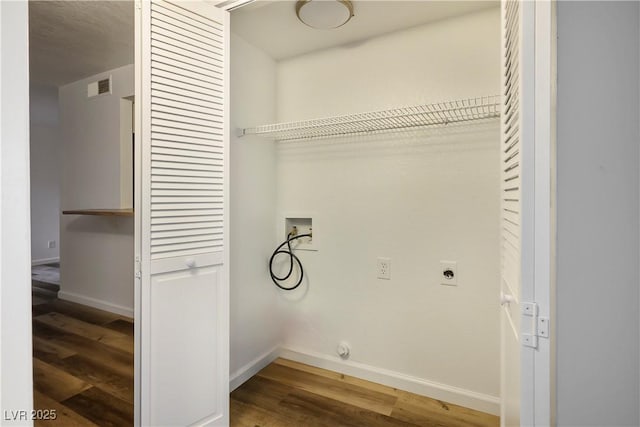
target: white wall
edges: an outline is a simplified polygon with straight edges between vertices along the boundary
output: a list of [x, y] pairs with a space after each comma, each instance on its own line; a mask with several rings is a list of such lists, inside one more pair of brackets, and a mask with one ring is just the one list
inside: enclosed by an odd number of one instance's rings
[[[31, 182], [31, 259], [34, 264], [56, 261], [59, 257], [60, 192], [61, 154], [62, 150], [60, 137], [58, 95], [58, 88], [53, 86], [31, 85], [30, 90], [30, 160]], [[55, 248], [48, 248], [48, 241], [55, 241]]]
[[[275, 148], [274, 143], [255, 137], [237, 138], [233, 131], [231, 135], [230, 159], [231, 163], [230, 190], [231, 216], [230, 220], [231, 248], [230, 282], [231, 298], [230, 369], [233, 388], [255, 372], [246, 370], [248, 364], [252, 366], [259, 360], [256, 368], [269, 359], [273, 351], [280, 343], [280, 319], [277, 307], [277, 292], [269, 280], [267, 264], [275, 238], [273, 227], [276, 215]], [[269, 123], [275, 121], [275, 98], [276, 64], [271, 58], [236, 35], [231, 36], [231, 129], [250, 126], [256, 123]]]
[[[134, 94], [134, 65], [129, 65], [60, 87], [59, 91], [62, 137], [63, 171], [61, 185], [61, 210], [107, 208], [121, 208], [120, 161], [121, 157], [120, 126], [120, 100]], [[134, 225], [132, 217], [112, 217], [61, 215], [60, 227], [61, 289], [58, 297], [127, 315], [133, 316], [133, 237]], [[113, 76], [113, 94], [87, 98], [87, 83], [105, 78]]]
[[[29, 128], [28, 17], [27, 2], [4, 2], [0, 4], [0, 210], [0, 411], [3, 415], [2, 425], [32, 425], [32, 421], [12, 420], [9, 411], [23, 410], [29, 413], [33, 407], [31, 333], [31, 320], [29, 194]], [[10, 419], [6, 419], [7, 412]]]
[[[313, 357], [304, 360], [336, 362], [335, 349], [341, 339], [349, 342], [353, 351], [350, 361], [371, 372], [400, 377], [415, 385], [415, 389], [496, 413], [499, 391], [499, 312], [497, 302], [499, 287], [498, 235], [499, 215], [499, 125], [497, 121], [488, 126], [473, 126], [409, 137], [393, 134], [382, 137], [283, 144], [278, 148], [278, 212], [314, 212], [314, 238], [320, 246], [317, 252], [297, 252], [303, 261], [309, 283], [298, 291], [280, 295], [285, 317], [285, 347]], [[386, 35], [355, 44], [281, 61], [278, 65], [278, 121], [300, 120], [500, 93], [500, 21], [498, 8], [486, 11]], [[458, 261], [458, 287], [441, 286], [439, 261]], [[376, 257], [391, 257], [391, 281], [376, 279]], [[277, 224], [278, 240], [283, 240], [283, 224]]]
[[640, 136], [638, 121], [640, 113], [639, 71], [639, 6], [637, 2], [586, 2], [557, 2], [558, 17], [557, 216], [557, 422], [559, 426], [636, 426], [640, 424], [639, 319], [639, 190]]

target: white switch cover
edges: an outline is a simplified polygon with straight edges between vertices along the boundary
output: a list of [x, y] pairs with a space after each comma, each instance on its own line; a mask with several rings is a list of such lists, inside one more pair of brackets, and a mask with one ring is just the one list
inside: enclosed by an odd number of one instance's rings
[[56, 246], [56, 241], [54, 240], [52, 240], [47, 242], [47, 247], [50, 248], [55, 248]]
[[451, 286], [457, 286], [458, 282], [457, 262], [453, 261], [441, 261], [440, 264], [441, 280], [441, 284]]

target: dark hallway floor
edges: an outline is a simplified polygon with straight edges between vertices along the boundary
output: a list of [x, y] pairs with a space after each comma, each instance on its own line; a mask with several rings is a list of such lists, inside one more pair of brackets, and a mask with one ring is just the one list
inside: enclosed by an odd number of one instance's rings
[[133, 426], [133, 371], [133, 320], [119, 315], [57, 299], [58, 286], [54, 284], [33, 280], [32, 285], [34, 392], [34, 409], [56, 410], [56, 420], [37, 421], [35, 425], [46, 426]]

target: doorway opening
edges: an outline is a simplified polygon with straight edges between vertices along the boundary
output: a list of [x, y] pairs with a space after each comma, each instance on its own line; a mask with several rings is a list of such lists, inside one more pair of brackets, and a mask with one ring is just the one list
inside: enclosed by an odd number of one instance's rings
[[30, 52], [31, 192], [33, 288], [32, 305], [34, 388], [34, 410], [49, 411], [49, 418], [75, 425], [103, 424], [132, 425], [134, 421], [134, 356], [133, 189], [134, 3], [102, 1], [29, 1]]
[[[294, 419], [309, 416], [301, 401], [327, 402], [332, 390], [341, 390], [340, 404], [328, 411], [346, 411], [356, 395], [362, 398], [357, 416], [405, 416], [404, 421], [426, 426], [440, 417], [455, 426], [456, 415], [434, 405], [434, 411], [428, 411], [430, 397], [475, 414], [460, 424], [497, 425], [500, 411], [500, 294], [501, 130], [501, 10], [499, 2], [353, 2], [353, 17], [338, 29], [314, 30], [296, 18], [296, 1], [250, 3], [231, 12], [231, 228], [231, 386], [231, 422], [258, 424], [258, 416], [274, 415], [268, 405], [300, 405], [284, 415]], [[313, 244], [290, 242], [299, 263], [286, 254], [276, 254], [271, 276], [286, 277], [293, 263], [291, 278], [278, 289], [264, 270], [264, 254], [270, 255], [292, 233], [308, 234], [312, 224]], [[365, 388], [378, 386], [380, 403], [376, 406]], [[262, 389], [273, 390], [267, 402], [259, 400]], [[307, 389], [284, 392], [291, 384]]]

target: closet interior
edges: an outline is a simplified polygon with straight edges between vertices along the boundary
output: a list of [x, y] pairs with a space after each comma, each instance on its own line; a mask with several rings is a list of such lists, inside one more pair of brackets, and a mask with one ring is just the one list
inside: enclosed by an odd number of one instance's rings
[[[353, 17], [336, 29], [311, 28], [296, 17], [296, 1], [256, 2], [234, 10], [231, 16], [230, 79], [231, 123], [230, 152], [230, 356], [231, 390], [236, 389], [277, 358], [322, 368], [495, 415], [500, 413], [500, 314], [497, 296], [500, 291], [500, 131], [501, 43], [499, 2], [407, 2], [389, 1], [353, 2]], [[311, 235], [290, 243], [295, 259], [288, 255], [286, 245], [273, 257], [274, 250], [295, 233]], [[273, 277], [291, 276], [276, 286], [269, 272], [270, 258]]]

